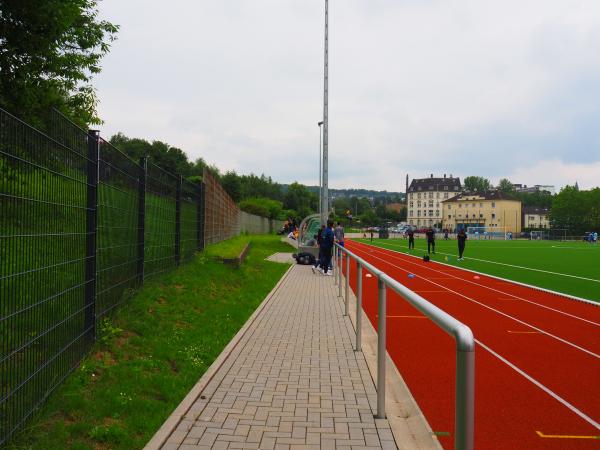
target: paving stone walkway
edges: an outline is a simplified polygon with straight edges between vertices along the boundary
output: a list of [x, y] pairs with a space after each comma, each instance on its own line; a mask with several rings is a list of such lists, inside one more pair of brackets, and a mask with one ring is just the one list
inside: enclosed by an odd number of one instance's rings
[[147, 448], [178, 449], [224, 449], [231, 448], [268, 449], [334, 449], [397, 448], [387, 420], [374, 419], [376, 396], [374, 384], [362, 353], [353, 351], [354, 330], [348, 318], [343, 316], [343, 305], [332, 277], [313, 274], [309, 266], [293, 265], [227, 356], [221, 359], [220, 366], [196, 394], [195, 398], [180, 419], [171, 420], [172, 430], [162, 428]]

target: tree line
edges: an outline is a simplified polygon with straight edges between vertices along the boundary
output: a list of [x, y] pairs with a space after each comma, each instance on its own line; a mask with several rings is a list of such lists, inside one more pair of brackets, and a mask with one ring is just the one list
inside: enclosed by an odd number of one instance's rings
[[[590, 190], [580, 190], [576, 183], [572, 186], [566, 185], [556, 196], [547, 191], [523, 192], [518, 192], [508, 178], [504, 178], [499, 181], [497, 189], [502, 192], [509, 198], [520, 200], [523, 206], [539, 207], [548, 209], [551, 228], [558, 229], [564, 229], [573, 234], [582, 234], [586, 232], [600, 230], [600, 188], [596, 187]], [[486, 178], [479, 176], [469, 176], [464, 179], [464, 190], [474, 192], [484, 192], [493, 189], [491, 182]]]

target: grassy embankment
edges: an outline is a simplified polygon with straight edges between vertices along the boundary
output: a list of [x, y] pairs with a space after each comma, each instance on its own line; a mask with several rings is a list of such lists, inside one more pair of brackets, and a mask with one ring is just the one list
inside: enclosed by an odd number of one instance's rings
[[[219, 354], [280, 278], [289, 266], [265, 261], [266, 257], [275, 252], [290, 252], [290, 247], [280, 242], [277, 236], [243, 236], [210, 247], [187, 265], [151, 280], [109, 320], [101, 323], [98, 342], [80, 366], [54, 394], [32, 421], [8, 445], [8, 449], [141, 449]], [[224, 265], [212, 257], [227, 256], [244, 245], [249, 239], [253, 243], [244, 264], [239, 269]]]

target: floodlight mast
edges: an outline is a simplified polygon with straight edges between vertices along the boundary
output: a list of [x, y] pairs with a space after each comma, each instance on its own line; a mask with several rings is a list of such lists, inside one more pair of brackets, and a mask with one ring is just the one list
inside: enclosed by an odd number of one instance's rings
[[322, 168], [322, 184], [321, 205], [320, 212], [322, 224], [326, 224], [329, 214], [328, 178], [328, 0], [325, 0], [325, 23], [324, 46], [324, 96], [323, 119], [323, 145]]
[[319, 121], [318, 123], [319, 131], [319, 199], [318, 208], [319, 214], [321, 214], [322, 208], [322, 131], [321, 126], [323, 125], [323, 121]]

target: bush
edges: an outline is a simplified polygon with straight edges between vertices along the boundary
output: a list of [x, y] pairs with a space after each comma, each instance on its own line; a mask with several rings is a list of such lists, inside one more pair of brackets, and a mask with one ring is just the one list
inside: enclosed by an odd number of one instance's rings
[[277, 220], [281, 214], [282, 210], [282, 202], [261, 197], [255, 197], [243, 200], [239, 204], [240, 209], [248, 213]]

